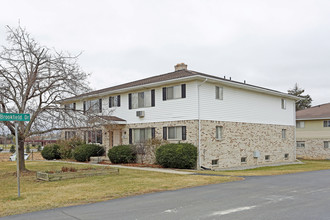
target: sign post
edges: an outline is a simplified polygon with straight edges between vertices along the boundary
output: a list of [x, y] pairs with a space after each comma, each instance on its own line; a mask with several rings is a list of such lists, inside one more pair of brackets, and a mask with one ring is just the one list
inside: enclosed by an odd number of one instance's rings
[[30, 121], [30, 114], [25, 114], [7, 113], [0, 113], [0, 121], [15, 121], [15, 132], [16, 148], [16, 152], [17, 170], [17, 181], [18, 193], [18, 197], [20, 197], [20, 175], [19, 164], [18, 145], [18, 125], [17, 121]]

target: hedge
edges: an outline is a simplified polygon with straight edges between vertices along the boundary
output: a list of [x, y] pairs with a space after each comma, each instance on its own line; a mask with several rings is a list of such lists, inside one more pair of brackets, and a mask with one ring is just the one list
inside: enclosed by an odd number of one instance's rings
[[61, 159], [60, 150], [59, 152], [60, 146], [56, 144], [49, 144], [51, 145], [46, 145], [42, 151], [41, 152], [42, 157], [47, 160], [60, 159]]
[[119, 146], [115, 146], [108, 151], [108, 156], [111, 162], [116, 164], [117, 163], [134, 163], [136, 160], [136, 153], [133, 147], [134, 146], [128, 145], [117, 145]]
[[105, 152], [103, 147], [98, 145], [92, 144], [84, 144], [78, 146], [74, 149], [73, 154], [74, 159], [80, 162], [90, 161], [89, 160], [92, 155], [93, 156], [102, 156], [104, 153]]
[[156, 162], [160, 165], [166, 168], [172, 168], [189, 169], [194, 168], [196, 167], [197, 159], [197, 149], [194, 145], [186, 143], [179, 143], [177, 144], [168, 144], [160, 146], [156, 151]]

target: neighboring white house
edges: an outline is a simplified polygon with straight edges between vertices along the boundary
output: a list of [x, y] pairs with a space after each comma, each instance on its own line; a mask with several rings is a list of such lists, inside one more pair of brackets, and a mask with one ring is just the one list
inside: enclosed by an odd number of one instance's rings
[[295, 103], [296, 97], [277, 91], [234, 81], [228, 79], [188, 70], [186, 65], [182, 63], [175, 66], [176, 71], [84, 94], [63, 100], [62, 105], [72, 109], [96, 112], [103, 120], [108, 121], [108, 125], [104, 125], [98, 130], [65, 131], [65, 137], [69, 138], [80, 133], [87, 142], [99, 143], [108, 148], [122, 144], [135, 144], [143, 142], [151, 138], [164, 139], [170, 142], [189, 142], [198, 147], [200, 165], [206, 167], [215, 169], [220, 168], [247, 166], [293, 161], [295, 160]]

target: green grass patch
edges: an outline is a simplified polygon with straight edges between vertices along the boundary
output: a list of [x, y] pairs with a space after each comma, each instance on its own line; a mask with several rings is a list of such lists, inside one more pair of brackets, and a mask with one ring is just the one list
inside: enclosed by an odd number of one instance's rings
[[325, 170], [330, 169], [330, 160], [300, 160], [305, 164], [295, 164], [289, 165], [275, 166], [261, 167], [252, 169], [242, 170], [219, 171], [200, 171], [198, 172], [204, 173], [217, 174], [221, 175], [236, 176], [259, 176], [280, 175], [293, 173], [304, 172], [321, 170]]

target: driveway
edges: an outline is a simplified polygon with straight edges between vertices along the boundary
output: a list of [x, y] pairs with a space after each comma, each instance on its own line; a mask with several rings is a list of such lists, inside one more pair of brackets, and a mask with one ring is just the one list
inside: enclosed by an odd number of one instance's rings
[[330, 219], [330, 170], [309, 172], [277, 176], [261, 177], [248, 177], [245, 181], [211, 185], [144, 195], [112, 200], [93, 204], [63, 208], [7, 217], [2, 219], [42, 219], [53, 220], [62, 219], [66, 220], [81, 219], [166, 219], [233, 219], [237, 220], [244, 219], [262, 220], [283, 219], [319, 219]]

